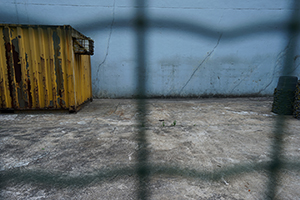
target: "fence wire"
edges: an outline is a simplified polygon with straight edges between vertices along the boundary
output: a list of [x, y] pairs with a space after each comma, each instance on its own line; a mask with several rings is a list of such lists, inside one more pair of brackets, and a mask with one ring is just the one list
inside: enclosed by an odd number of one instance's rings
[[[218, 181], [224, 178], [238, 176], [256, 171], [268, 171], [268, 185], [266, 189], [267, 199], [274, 199], [277, 189], [281, 170], [285, 169], [299, 171], [300, 169], [300, 162], [286, 162], [283, 158], [283, 141], [284, 131], [286, 127], [285, 116], [281, 115], [277, 115], [273, 136], [271, 152], [271, 161], [249, 164], [241, 164], [217, 170], [211, 172], [166, 165], [167, 164], [155, 165], [149, 162], [149, 154], [148, 143], [145, 126], [147, 113], [146, 86], [146, 51], [146, 32], [150, 29], [154, 29], [163, 25], [167, 29], [179, 31], [175, 27], [182, 27], [181, 31], [206, 37], [212, 39], [217, 39], [222, 34], [223, 39], [236, 38], [247, 35], [278, 31], [285, 32], [288, 38], [293, 38], [290, 46], [287, 50], [284, 67], [280, 75], [289, 76], [293, 75], [293, 57], [295, 53], [300, 27], [299, 16], [300, 0], [294, 0], [289, 21], [279, 23], [277, 22], [261, 22], [259, 27], [255, 24], [237, 28], [227, 31], [223, 31], [202, 25], [184, 21], [176, 21], [160, 19], [147, 19], [146, 0], [134, 0], [137, 6], [133, 28], [135, 29], [136, 37], [136, 53], [138, 56], [137, 64], [138, 68], [137, 79], [138, 89], [136, 95], [138, 99], [137, 108], [139, 115], [138, 125], [139, 123], [137, 142], [138, 146], [137, 151], [137, 164], [125, 167], [112, 166], [108, 169], [100, 169], [91, 174], [75, 176], [71, 176], [61, 173], [56, 173], [39, 170], [16, 169], [4, 170], [0, 172], [0, 187], [2, 188], [9, 183], [13, 182], [20, 183], [36, 183], [50, 185], [53, 187], [84, 187], [92, 184], [104, 182], [112, 177], [121, 178], [130, 175], [134, 175], [138, 178], [137, 199], [150, 199], [149, 185], [150, 177], [159, 174], [177, 176], [184, 178], [192, 178], [210, 181]], [[104, 29], [107, 25], [111, 24], [111, 20], [99, 20], [86, 23], [80, 27], [85, 30], [100, 29]], [[114, 20], [114, 28], [128, 28], [128, 19]]]
[[[286, 124], [284, 115], [278, 115], [276, 119], [273, 142], [272, 141], [271, 162], [269, 168], [268, 184], [267, 193], [267, 197], [271, 199], [275, 199], [276, 192], [278, 187], [279, 178], [279, 174], [280, 170], [284, 167], [282, 159], [283, 159], [283, 141], [284, 131]], [[291, 44], [290, 48], [288, 48], [287, 53], [284, 64], [281, 74], [283, 76], [289, 76], [293, 75], [293, 57], [296, 51], [296, 48], [299, 30], [299, 20], [300, 14], [299, 16], [300, 1], [294, 0], [293, 5], [295, 9], [291, 14], [290, 19], [286, 31], [287, 36], [293, 40]], [[284, 98], [282, 104], [287, 105], [288, 98]], [[286, 86], [282, 90], [289, 90]]]

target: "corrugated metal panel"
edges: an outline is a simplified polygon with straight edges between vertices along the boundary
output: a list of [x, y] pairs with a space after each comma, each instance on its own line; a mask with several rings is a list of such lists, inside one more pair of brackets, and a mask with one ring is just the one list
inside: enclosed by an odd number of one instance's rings
[[70, 26], [41, 26], [19, 25], [0, 25], [0, 54], [1, 58], [0, 75], [0, 109], [14, 109], [18, 110], [33, 109], [69, 109], [71, 112], [77, 110], [80, 105], [87, 101], [92, 99], [91, 82], [91, 75], [90, 56], [82, 53], [90, 54], [94, 53], [89, 49], [85, 50], [83, 45], [79, 55], [73, 51], [78, 50], [78, 46], [74, 45], [76, 40], [76, 36], [91, 42], [91, 40], [78, 32]]

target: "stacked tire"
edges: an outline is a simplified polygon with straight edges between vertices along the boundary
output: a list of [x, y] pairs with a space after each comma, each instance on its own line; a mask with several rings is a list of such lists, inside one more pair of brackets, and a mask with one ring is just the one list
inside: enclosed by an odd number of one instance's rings
[[[275, 87], [274, 94], [274, 99], [272, 107], [272, 112], [282, 115], [293, 115], [294, 111], [295, 95], [296, 86], [298, 81], [298, 78], [293, 76], [280, 76], [278, 84], [276, 89]], [[298, 102], [300, 103], [300, 99]]]
[[300, 82], [299, 80], [296, 87], [295, 96], [295, 97], [293, 109], [293, 116], [298, 119], [300, 119]]

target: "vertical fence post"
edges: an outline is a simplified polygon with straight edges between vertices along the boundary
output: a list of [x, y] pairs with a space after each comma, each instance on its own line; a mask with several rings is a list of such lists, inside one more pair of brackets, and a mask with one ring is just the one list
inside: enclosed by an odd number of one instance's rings
[[[274, 135], [271, 148], [271, 162], [269, 167], [267, 195], [267, 199], [276, 199], [276, 193], [278, 185], [280, 173], [280, 170], [284, 167], [282, 163], [283, 163], [282, 155], [283, 151], [283, 143], [284, 131], [286, 127], [285, 118], [284, 114], [279, 114], [276, 119], [274, 131]], [[296, 51], [296, 47], [298, 39], [299, 27], [299, 17], [300, 0], [294, 0], [292, 4], [292, 11], [287, 27], [286, 33], [288, 37], [291, 41], [289, 42], [290, 44], [287, 49], [284, 65], [281, 74], [283, 76], [293, 76], [293, 69], [294, 65], [293, 58]], [[287, 102], [280, 102], [284, 105], [287, 105]], [[290, 100], [287, 98], [283, 98], [287, 101]], [[285, 88], [282, 89], [285, 90]]]
[[137, 67], [137, 82], [138, 86], [137, 97], [138, 97], [137, 110], [139, 114], [138, 125], [138, 130], [137, 141], [138, 145], [137, 156], [136, 172], [138, 177], [138, 185], [137, 190], [138, 199], [148, 199], [150, 194], [148, 189], [149, 177], [150, 170], [149, 169], [148, 157], [149, 151], [148, 151], [146, 134], [145, 129], [147, 108], [146, 105], [146, 84], [145, 80], [146, 70], [146, 54], [145, 50], [146, 40], [145, 33], [146, 35], [146, 27], [147, 25], [145, 9], [145, 0], [136, 0], [135, 2], [137, 7], [136, 12], [135, 20], [136, 42]]

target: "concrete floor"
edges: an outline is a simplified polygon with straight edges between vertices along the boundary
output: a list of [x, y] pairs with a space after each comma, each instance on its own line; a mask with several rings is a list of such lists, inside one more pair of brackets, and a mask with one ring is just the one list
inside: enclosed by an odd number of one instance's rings
[[[92, 101], [76, 114], [61, 114], [57, 113], [41, 114], [0, 114], [0, 150], [1, 199], [136, 199], [137, 181], [132, 167], [135, 167], [138, 147], [136, 141], [138, 129], [137, 119], [140, 113], [136, 112], [136, 100], [118, 100], [107, 99]], [[274, 139], [272, 134], [275, 126], [276, 115], [270, 112], [272, 104], [272, 98], [230, 98], [226, 99], [195, 99], [189, 100], [175, 99], [163, 100], [153, 99], [148, 101], [147, 123], [142, 127], [146, 132], [148, 141], [149, 159], [153, 167], [150, 181], [148, 185], [150, 193], [148, 199], [264, 199], [268, 181], [268, 172], [263, 169], [254, 170], [250, 167], [257, 164], [262, 165], [270, 160], [271, 144]], [[300, 155], [300, 121], [287, 115], [284, 142], [284, 160], [291, 161], [299, 161]], [[276, 198], [281, 199], [300, 199], [300, 171], [283, 169], [280, 174]], [[234, 167], [242, 164], [249, 173], [239, 173], [231, 177], [224, 172], [232, 166], [235, 172], [239, 172]], [[175, 170], [175, 174], [160, 173], [160, 169], [162, 165], [172, 170], [176, 166], [183, 170]], [[212, 171], [222, 175], [222, 169], [225, 174], [213, 181]], [[199, 177], [202, 171], [208, 173]], [[14, 175], [16, 182], [9, 178]], [[108, 172], [107, 176], [103, 175], [103, 171]]]

